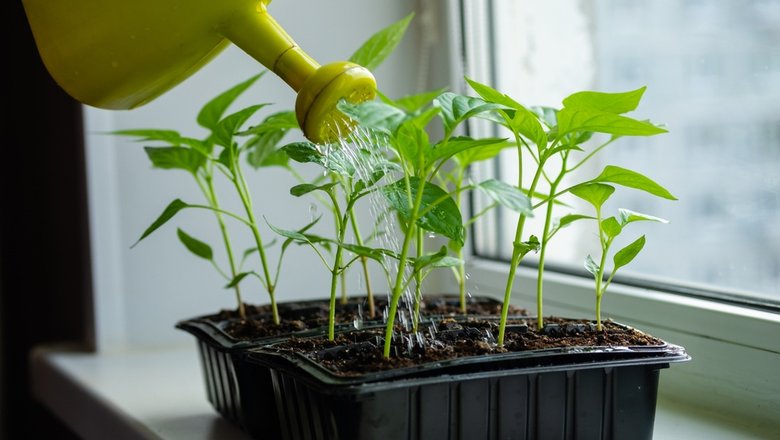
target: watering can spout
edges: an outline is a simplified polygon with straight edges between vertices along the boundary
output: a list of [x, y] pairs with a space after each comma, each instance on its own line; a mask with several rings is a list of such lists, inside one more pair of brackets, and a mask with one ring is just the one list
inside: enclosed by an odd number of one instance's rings
[[41, 56], [51, 75], [66, 92], [85, 104], [107, 109], [129, 109], [145, 104], [178, 84], [199, 69], [232, 42], [281, 78], [297, 93], [296, 116], [305, 136], [317, 144], [331, 142], [351, 131], [350, 121], [335, 108], [340, 99], [357, 102], [373, 99], [377, 90], [374, 76], [366, 69], [350, 62], [339, 62], [321, 66], [301, 49], [267, 11], [268, 0], [136, 0], [132, 1], [106, 0], [22, 0]]

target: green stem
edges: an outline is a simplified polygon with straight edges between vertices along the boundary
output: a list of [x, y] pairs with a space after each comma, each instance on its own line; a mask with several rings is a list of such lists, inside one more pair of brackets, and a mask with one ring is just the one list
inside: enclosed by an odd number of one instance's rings
[[[337, 293], [336, 294], [339, 277], [344, 273], [342, 267], [342, 260], [343, 248], [341, 245], [337, 245], [333, 264], [331, 268], [331, 284], [329, 310], [328, 329], [328, 337], [329, 341], [333, 341], [335, 337], [335, 316]], [[348, 221], [348, 215], [352, 208], [352, 203], [347, 203], [347, 213], [343, 217], [339, 215], [341, 212], [336, 196], [331, 188], [327, 192], [333, 204], [334, 209], [338, 243], [343, 243]]]
[[581, 166], [585, 163], [601, 150], [613, 142], [618, 138], [614, 137], [608, 141], [597, 147], [576, 164], [566, 172], [571, 172], [575, 170]]
[[[220, 212], [214, 211], [226, 251], [228, 259], [231, 277], [231, 280], [235, 278], [237, 274], [236, 266], [230, 238], [224, 221]], [[206, 178], [208, 198], [211, 205], [215, 208], [219, 209], [219, 205], [213, 184], [213, 180], [210, 176]], [[242, 299], [239, 285], [237, 283], [234, 289], [236, 298], [238, 305], [238, 311], [239, 315], [242, 319], [246, 319], [246, 313], [245, 306]]]
[[457, 256], [461, 261], [458, 267], [458, 275], [459, 293], [460, 309], [461, 313], [465, 314], [467, 313], [466, 292], [466, 277], [465, 268], [464, 253], [462, 248], [457, 250]]
[[236, 164], [236, 177], [232, 179], [246, 212], [249, 222], [249, 226], [256, 244], [259, 254], [264, 277], [266, 281], [266, 288], [270, 298], [273, 320], [276, 325], [281, 324], [275, 299], [275, 286], [269, 272], [266, 253], [253, 211], [251, 200], [248, 187], [239, 166]]
[[[459, 304], [461, 313], [466, 314], [467, 310], [466, 299], [466, 289], [465, 266], [464, 253], [462, 247], [460, 247], [457, 252], [457, 256], [461, 261], [458, 265], [458, 275], [457, 279], [459, 287]], [[456, 195], [455, 202], [459, 212], [463, 201], [461, 187], [465, 173], [465, 167], [458, 167], [455, 183], [455, 189], [454, 191]]]
[[542, 240], [538, 266], [537, 281], [537, 327], [540, 331], [544, 326], [543, 317], [543, 291], [544, 269], [546, 253], [549, 242], [552, 236], [549, 233], [552, 220], [554, 195], [558, 186], [567, 172], [566, 165], [568, 155], [564, 154], [561, 166], [561, 170], [555, 181], [552, 182], [550, 188], [550, 196], [545, 214], [545, 221], [542, 236]]
[[410, 246], [413, 234], [412, 230], [417, 221], [419, 209], [422, 202], [425, 181], [421, 179], [414, 201], [408, 223], [409, 227], [405, 235], [401, 250], [399, 261], [398, 269], [391, 297], [391, 302], [387, 320], [383, 353], [385, 358], [389, 358], [395, 317], [399, 301], [401, 296], [406, 265]]
[[[415, 284], [414, 313], [412, 317], [413, 325], [413, 330], [416, 334], [418, 330], [420, 305], [422, 298], [421, 288], [422, 286], [422, 273], [418, 270], [414, 274]], [[419, 227], [415, 227], [416, 233], [416, 247], [417, 249], [416, 254], [418, 258], [424, 255], [424, 245], [423, 230]]]
[[[371, 286], [370, 276], [368, 266], [368, 258], [364, 256], [360, 256], [366, 288], [366, 292], [369, 311], [369, 319], [375, 319], [375, 303]], [[350, 209], [349, 214], [353, 232], [356, 241], [359, 246], [365, 246], [359, 228], [357, 220], [354, 211]]]
[[598, 272], [595, 278], [596, 292], [596, 308], [597, 330], [602, 331], [601, 312], [601, 300], [603, 295], [603, 291], [602, 287], [604, 270], [606, 259], [611, 242], [611, 239], [606, 238], [602, 227], [602, 221], [601, 208], [596, 209], [599, 234], [599, 239], [602, 251], [602, 254], [600, 259]]
[[[516, 270], [523, 255], [519, 245], [522, 241], [523, 232], [526, 219], [526, 215], [520, 215], [516, 227], [515, 237], [513, 243], [513, 250], [504, 294], [504, 298], [497, 342], [498, 347], [504, 346], [505, 331], [512, 290], [515, 278]], [[531, 186], [528, 191], [529, 199], [534, 194], [542, 173], [544, 162], [537, 167]], [[518, 180], [518, 188], [522, 188], [522, 181], [520, 177]], [[518, 155], [522, 155], [522, 148], [518, 146]], [[519, 146], [520, 144], [519, 135], [515, 134]], [[519, 169], [522, 169], [522, 161], [520, 161]]]

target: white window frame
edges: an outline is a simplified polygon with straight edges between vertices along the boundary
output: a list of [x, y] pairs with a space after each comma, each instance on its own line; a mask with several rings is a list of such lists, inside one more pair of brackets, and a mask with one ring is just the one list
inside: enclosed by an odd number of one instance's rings
[[[637, 327], [673, 343], [685, 346], [693, 361], [673, 367], [662, 373], [660, 392], [662, 396], [718, 414], [718, 418], [729, 419], [737, 423], [778, 430], [776, 417], [780, 412], [780, 314], [760, 310], [746, 305], [732, 304], [682, 295], [659, 289], [633, 287], [614, 283], [604, 301], [605, 314], [617, 321]], [[490, 27], [488, 18], [492, 14], [490, 0], [459, 0], [447, 2], [450, 32], [452, 85], [463, 84], [463, 74], [482, 82], [491, 83]], [[544, 284], [545, 294], [545, 314], [578, 317], [593, 315], [594, 303], [592, 280], [547, 270]], [[468, 266], [472, 294], [501, 297], [505, 288], [507, 263], [480, 258], [469, 248], [466, 255], [472, 254]], [[511, 297], [514, 304], [531, 308], [534, 303], [536, 269], [520, 267]], [[439, 291], [454, 291], [455, 285], [451, 277], [441, 270], [432, 286]], [[488, 135], [476, 126], [477, 135]], [[468, 93], [464, 86], [459, 92]], [[464, 61], [456, 54], [464, 54]]]

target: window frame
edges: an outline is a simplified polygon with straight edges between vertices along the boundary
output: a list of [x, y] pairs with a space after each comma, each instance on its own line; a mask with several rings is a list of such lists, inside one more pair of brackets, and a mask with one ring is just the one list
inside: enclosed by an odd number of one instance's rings
[[[663, 395], [686, 404], [711, 410], [737, 421], [773, 427], [773, 417], [780, 412], [780, 337], [780, 307], [772, 302], [739, 300], [732, 295], [696, 286], [677, 285], [666, 282], [646, 283], [624, 277], [615, 280], [604, 300], [604, 308], [608, 316], [616, 320], [639, 328], [669, 341], [685, 346], [694, 361], [674, 367], [663, 374], [660, 391]], [[448, 3], [450, 26], [450, 41], [452, 84], [461, 86], [457, 92], [468, 93], [463, 80], [464, 75], [492, 85], [495, 78], [491, 68], [494, 58], [491, 48], [494, 38], [489, 20], [494, 12], [492, 0], [459, 0]], [[548, 267], [545, 277], [545, 315], [592, 316], [594, 307], [592, 279]], [[475, 252], [473, 243], [468, 243], [465, 251], [469, 258], [467, 263], [473, 294], [500, 297], [505, 287], [507, 262], [484, 257]], [[522, 264], [518, 271], [512, 294], [512, 303], [521, 306], [536, 304], [534, 290], [536, 269]], [[456, 288], [452, 279], [442, 270], [432, 284], [438, 291], [448, 291]], [[479, 136], [492, 134], [487, 126], [469, 125], [468, 134]], [[472, 224], [471, 237], [476, 235]]]

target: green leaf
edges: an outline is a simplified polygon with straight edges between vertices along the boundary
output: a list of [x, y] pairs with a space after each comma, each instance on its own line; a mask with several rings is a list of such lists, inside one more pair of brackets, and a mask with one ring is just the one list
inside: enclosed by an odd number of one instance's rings
[[247, 276], [255, 273], [251, 271], [247, 272], [242, 272], [236, 275], [225, 287], [227, 289], [233, 288], [237, 285]]
[[137, 241], [130, 247], [133, 247], [156, 230], [163, 225], [183, 209], [189, 207], [188, 204], [179, 199], [176, 199], [167, 206], [159, 217], [145, 230]]
[[530, 252], [538, 252], [541, 246], [541, 245], [537, 237], [531, 234], [528, 241], [522, 242], [517, 242], [513, 243], [514, 249], [519, 252], [520, 259]]
[[128, 130], [119, 130], [110, 132], [110, 134], [124, 136], [140, 138], [136, 140], [143, 142], [154, 141], [164, 142], [174, 146], [178, 146], [181, 145], [182, 136], [177, 131], [157, 129], [132, 129]]
[[668, 132], [666, 130], [648, 122], [641, 121], [607, 112], [590, 109], [578, 109], [564, 108], [557, 114], [558, 126], [558, 138], [562, 138], [563, 136], [576, 131], [585, 131], [603, 133], [625, 136], [650, 136]]
[[555, 108], [543, 106], [534, 106], [529, 109], [548, 127], [552, 128], [558, 126], [557, 117], [559, 110]]
[[[578, 145], [562, 144], [552, 148], [544, 149], [542, 152], [542, 161], [545, 161], [554, 155], [561, 152], [568, 151], [584, 151]], [[579, 141], [576, 142], [579, 143]]]
[[384, 260], [388, 257], [396, 260], [400, 260], [400, 256], [396, 253], [390, 250], [382, 248], [375, 248], [353, 244], [347, 243], [341, 243], [340, 246], [346, 250], [356, 255], [372, 259], [380, 263], [384, 264]]
[[290, 189], [290, 194], [296, 197], [299, 197], [314, 191], [321, 190], [319, 191], [328, 192], [332, 188], [338, 184], [334, 182], [322, 185], [315, 185], [306, 183], [297, 185]]
[[207, 103], [200, 111], [197, 117], [197, 121], [199, 125], [212, 131], [216, 129], [218, 124], [224, 113], [231, 104], [247, 89], [263, 75], [265, 74], [265, 70], [259, 74], [254, 76], [224, 92]]
[[513, 110], [511, 117], [508, 123], [509, 128], [515, 132], [520, 134], [535, 144], [540, 148], [544, 148], [547, 143], [547, 136], [538, 120], [537, 116], [522, 105], [508, 96], [484, 84], [479, 83], [466, 77], [466, 80], [475, 92], [488, 102], [502, 105]]
[[516, 187], [495, 179], [489, 179], [478, 184], [477, 188], [481, 190], [489, 197], [503, 206], [527, 217], [533, 217], [533, 210], [531, 201], [523, 191]]
[[546, 147], [548, 138], [537, 118], [532, 112], [524, 108], [515, 109], [514, 115], [509, 123], [509, 127], [515, 132], [519, 133], [532, 142], [540, 149], [544, 149]]
[[207, 244], [191, 236], [178, 227], [177, 229], [177, 235], [180, 240], [188, 250], [197, 256], [207, 260], [213, 260], [213, 255], [212, 248]]
[[575, 93], [564, 99], [563, 102], [564, 107], [572, 109], [589, 109], [618, 114], [626, 113], [636, 109], [647, 87], [642, 87], [633, 91], [618, 93], [609, 93], [586, 91]]
[[434, 105], [441, 109], [441, 116], [446, 136], [449, 136], [457, 126], [459, 124], [466, 119], [477, 114], [501, 108], [497, 104], [489, 103], [480, 98], [459, 95], [451, 92], [445, 92], [438, 96], [434, 101]]
[[199, 152], [208, 158], [213, 150], [213, 144], [209, 143], [209, 142], [197, 139], [185, 137], [180, 137], [180, 145], [186, 145]]
[[291, 160], [300, 163], [314, 163], [323, 164], [323, 155], [315, 145], [308, 141], [303, 141], [301, 142], [295, 142], [281, 147], [281, 150], [285, 152]]
[[601, 221], [601, 227], [604, 232], [608, 238], [613, 238], [619, 235], [622, 230], [622, 226], [615, 217], [609, 217]]
[[614, 193], [615, 188], [609, 185], [598, 183], [587, 183], [576, 186], [569, 191], [574, 195], [588, 202], [598, 210], [604, 203]]
[[466, 76], [465, 80], [477, 94], [487, 102], [498, 104], [514, 109], [519, 108], [523, 108], [523, 106], [510, 97], [485, 84], [480, 83], [467, 77]]
[[398, 128], [408, 117], [407, 113], [400, 109], [388, 104], [376, 101], [368, 101], [357, 104], [353, 104], [342, 99], [337, 105], [337, 108], [347, 116], [358, 123], [363, 127], [373, 129], [387, 134], [392, 135], [396, 132]]
[[645, 176], [637, 172], [616, 166], [608, 165], [603, 170], [600, 175], [589, 182], [607, 182], [644, 191], [659, 197], [671, 200], [678, 200], [670, 192], [657, 183]]
[[625, 225], [637, 221], [650, 221], [662, 223], [666, 224], [670, 222], [666, 219], [637, 212], [622, 208], [617, 211], [619, 212], [618, 219], [619, 223], [624, 226]]
[[464, 168], [474, 163], [491, 159], [498, 155], [503, 150], [506, 148], [515, 146], [515, 144], [511, 142], [504, 142], [495, 144], [485, 145], [478, 148], [468, 149], [457, 153], [454, 157], [461, 168]]
[[402, 19], [391, 25], [381, 30], [369, 38], [348, 60], [366, 68], [372, 70], [379, 66], [393, 51], [402, 39], [408, 26], [414, 16], [413, 12]]
[[639, 238], [616, 253], [613, 258], [614, 266], [613, 273], [618, 269], [630, 263], [642, 250], [645, 244], [645, 237], [644, 235]]
[[194, 174], [205, 164], [206, 158], [199, 152], [189, 148], [179, 147], [145, 147], [144, 149], [154, 167], [162, 169], [180, 169], [188, 171]]
[[558, 222], [557, 228], [559, 229], [568, 226], [576, 221], [583, 220], [595, 220], [596, 218], [591, 216], [576, 214], [569, 214], [561, 217]]
[[506, 139], [498, 138], [493, 138], [473, 139], [469, 137], [464, 136], [460, 137], [453, 137], [446, 141], [439, 142], [431, 149], [426, 153], [426, 161], [427, 165], [432, 165], [436, 162], [442, 159], [446, 159], [464, 151], [472, 150], [476, 150], [493, 146], [500, 145], [502, 149], [506, 143]]
[[[300, 234], [304, 234], [308, 230], [314, 226], [321, 218], [321, 216], [312, 220], [312, 221], [296, 231], [296, 232]], [[286, 250], [289, 246], [295, 239], [289, 238], [284, 241], [281, 247], [281, 254], [284, 254]]]
[[417, 111], [426, 105], [432, 102], [432, 100], [447, 90], [443, 88], [437, 90], [406, 96], [393, 101], [396, 106], [401, 108], [410, 113]]
[[273, 131], [281, 131], [286, 132], [290, 130], [299, 128], [295, 113], [292, 111], [285, 111], [272, 114], [266, 117], [261, 123], [246, 130], [236, 133], [236, 135], [243, 136], [250, 135], [261, 134]]
[[393, 140], [393, 145], [399, 152], [410, 168], [416, 170], [421, 168], [425, 165], [420, 162], [420, 151], [426, 152], [430, 150], [429, 137], [425, 130], [417, 125], [414, 121], [408, 120], [401, 124], [397, 131], [397, 133]]
[[231, 148], [225, 147], [220, 153], [217, 159], [217, 162], [225, 166], [230, 172], [235, 174], [235, 170], [233, 169], [234, 157], [237, 152], [235, 148]]
[[[447, 192], [434, 184], [425, 182], [416, 177], [411, 177], [409, 181], [411, 193], [414, 198], [420, 185], [424, 185], [422, 199], [421, 210], [431, 208], [428, 212], [416, 220], [416, 225], [423, 229], [446, 237], [462, 245], [465, 238], [465, 230], [462, 225], [462, 216], [455, 202]], [[398, 212], [402, 220], [406, 223], [410, 221], [412, 206], [407, 196], [405, 180], [401, 179], [382, 188], [383, 193], [387, 199], [391, 208]], [[438, 199], [443, 199], [443, 201], [433, 205]]]
[[424, 255], [413, 259], [413, 267], [415, 272], [419, 271], [428, 266], [435, 267], [458, 267], [462, 262], [462, 260], [447, 255], [447, 246], [442, 246], [438, 252]]
[[591, 255], [587, 255], [584, 266], [586, 270], [590, 273], [595, 277], [598, 277], [600, 269], [599, 265], [595, 262]]
[[274, 226], [267, 222], [270, 229], [279, 235], [295, 241], [309, 244], [313, 244], [314, 242], [310, 240], [310, 238], [315, 236], [309, 236], [301, 232], [289, 230], [278, 228]]
[[255, 136], [245, 144], [244, 149], [248, 151], [247, 158], [247, 162], [255, 169], [266, 166], [287, 166], [287, 155], [283, 152], [279, 152], [276, 148], [287, 132], [283, 130], [275, 130], [263, 132]]
[[231, 147], [234, 134], [236, 134], [244, 123], [261, 108], [268, 104], [260, 104], [248, 107], [230, 115], [219, 121], [214, 128], [213, 137], [215, 143], [227, 147]]

